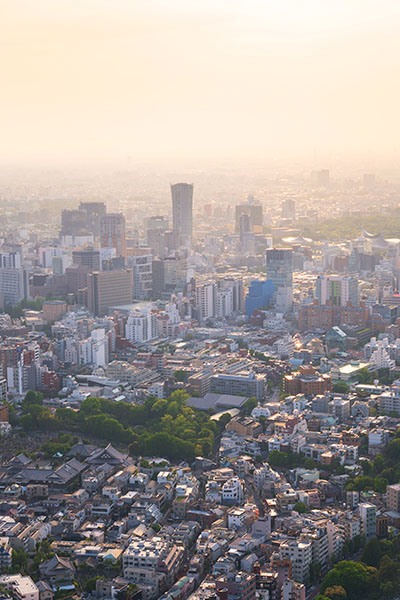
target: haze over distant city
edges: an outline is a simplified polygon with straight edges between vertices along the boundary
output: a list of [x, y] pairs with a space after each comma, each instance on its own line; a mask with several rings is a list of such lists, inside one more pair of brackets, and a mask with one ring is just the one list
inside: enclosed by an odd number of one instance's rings
[[400, 600], [400, 83], [400, 0], [2, 0], [0, 16], [0, 499], [0, 600]]
[[100, 162], [153, 161], [160, 163], [209, 163], [215, 161], [268, 161], [276, 159], [324, 160], [345, 159], [394, 160], [398, 155], [400, 87], [397, 76], [400, 66], [400, 3], [393, 0], [363, 0], [324, 2], [317, 0], [248, 1], [138, 0], [91, 1], [3, 0], [0, 30], [1, 65], [0, 158], [1, 164], [84, 164]]

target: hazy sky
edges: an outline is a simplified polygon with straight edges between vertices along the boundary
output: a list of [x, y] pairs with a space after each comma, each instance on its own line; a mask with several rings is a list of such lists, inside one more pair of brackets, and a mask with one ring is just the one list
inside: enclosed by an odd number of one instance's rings
[[0, 0], [0, 162], [82, 159], [120, 160], [129, 155], [135, 160], [234, 159], [310, 156], [315, 152], [372, 157], [397, 154], [400, 135], [400, 0]]

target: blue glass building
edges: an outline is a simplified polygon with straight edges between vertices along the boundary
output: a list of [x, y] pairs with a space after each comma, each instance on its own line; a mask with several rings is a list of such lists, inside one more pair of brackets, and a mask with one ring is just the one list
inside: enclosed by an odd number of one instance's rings
[[247, 317], [251, 317], [254, 311], [254, 310], [266, 307], [270, 302], [274, 293], [274, 284], [272, 280], [255, 280], [250, 283], [247, 295], [245, 299], [245, 311]]

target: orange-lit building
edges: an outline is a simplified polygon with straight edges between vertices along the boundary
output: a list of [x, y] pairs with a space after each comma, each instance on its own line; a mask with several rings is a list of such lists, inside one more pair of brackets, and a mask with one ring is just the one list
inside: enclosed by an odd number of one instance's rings
[[320, 374], [315, 368], [310, 365], [301, 365], [298, 371], [284, 376], [284, 392], [290, 395], [295, 395], [299, 394], [312, 395], [324, 394], [325, 392], [330, 391], [332, 387], [331, 376], [327, 374]]

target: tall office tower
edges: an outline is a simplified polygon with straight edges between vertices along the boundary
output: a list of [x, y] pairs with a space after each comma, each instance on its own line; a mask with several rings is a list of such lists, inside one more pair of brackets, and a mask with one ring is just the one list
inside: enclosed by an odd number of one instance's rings
[[155, 259], [152, 263], [152, 299], [160, 299], [165, 288], [165, 264], [163, 259]]
[[89, 267], [93, 271], [98, 271], [101, 269], [100, 258], [100, 252], [91, 247], [86, 247], [84, 248], [77, 248], [72, 251], [72, 258], [73, 264], [84, 265]]
[[251, 197], [249, 197], [247, 203], [243, 203], [235, 206], [235, 227], [236, 233], [240, 233], [240, 220], [242, 215], [249, 215], [249, 231], [254, 232], [261, 232], [262, 228], [263, 216], [262, 205]]
[[255, 235], [250, 225], [250, 219], [248, 215], [242, 214], [240, 218], [240, 243], [243, 250], [250, 253], [254, 254], [255, 250]]
[[239, 224], [239, 228], [240, 240], [242, 245], [246, 245], [245, 244], [247, 237], [251, 230], [250, 225], [250, 217], [247, 213], [242, 213], [241, 215], [240, 213]]
[[106, 207], [105, 203], [101, 202], [80, 202], [79, 210], [86, 214], [86, 221], [87, 229], [94, 235], [98, 237], [100, 234], [100, 223], [101, 219], [106, 213]]
[[292, 287], [293, 271], [293, 257], [291, 249], [277, 249], [273, 248], [266, 251], [266, 267], [267, 279], [273, 281], [275, 291], [280, 287]]
[[27, 271], [22, 268], [0, 268], [0, 306], [3, 308], [8, 305], [15, 306], [23, 300], [29, 298], [29, 276]]
[[87, 232], [87, 216], [85, 212], [77, 209], [72, 210], [63, 210], [61, 214], [61, 230], [60, 235], [77, 235], [84, 232]]
[[296, 205], [294, 200], [287, 198], [282, 203], [282, 218], [295, 220], [296, 216]]
[[126, 257], [126, 226], [125, 217], [120, 213], [112, 213], [104, 215], [101, 219], [100, 226], [101, 247], [115, 248], [117, 257]]
[[88, 308], [95, 316], [103, 316], [109, 307], [114, 306], [131, 304], [133, 299], [133, 278], [131, 270], [112, 270], [110, 271], [95, 272], [88, 275], [87, 296]]
[[353, 306], [357, 306], [359, 302], [359, 292], [358, 279], [355, 277], [336, 275], [319, 275], [316, 280], [315, 289], [315, 295], [321, 305], [326, 305], [329, 301], [332, 305], [339, 306], [346, 306], [350, 302]]
[[153, 256], [151, 248], [139, 248], [129, 249], [129, 255], [127, 258], [127, 265], [133, 272], [133, 298], [141, 300], [146, 299], [150, 299], [152, 295], [152, 289], [153, 285], [152, 276], [152, 266]]
[[268, 249], [266, 252], [266, 266], [267, 280], [271, 280], [274, 285], [274, 295], [276, 307], [285, 311], [291, 308], [293, 300], [293, 254], [291, 249]]
[[179, 183], [171, 185], [171, 186], [173, 221], [173, 229], [177, 231], [180, 235], [183, 243], [190, 243], [192, 239], [192, 228], [193, 206], [193, 184]]

